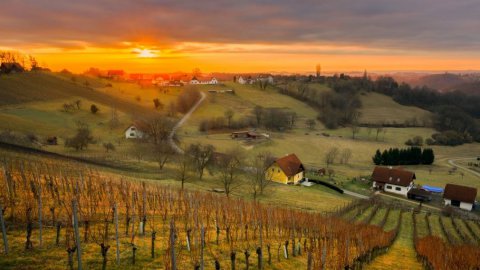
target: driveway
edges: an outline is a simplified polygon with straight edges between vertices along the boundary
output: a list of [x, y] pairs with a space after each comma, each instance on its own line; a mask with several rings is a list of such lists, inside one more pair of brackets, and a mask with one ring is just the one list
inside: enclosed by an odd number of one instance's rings
[[179, 122], [178, 121], [174, 127], [173, 127], [168, 139], [169, 139], [169, 143], [171, 146], [177, 153], [182, 154], [184, 153], [184, 150], [179, 147], [175, 142], [173, 139], [176, 132], [190, 117], [193, 112], [199, 107], [206, 97], [206, 95], [204, 92], [200, 92], [201, 96], [201, 97], [189, 111], [181, 118]]
[[476, 157], [471, 157], [473, 158], [465, 158], [449, 159], [448, 162], [451, 165], [457, 168], [461, 169], [470, 173], [478, 177], [480, 177], [480, 173], [470, 169], [467, 167], [460, 165], [457, 164], [456, 161], [466, 160], [470, 160], [475, 161], [476, 159]]

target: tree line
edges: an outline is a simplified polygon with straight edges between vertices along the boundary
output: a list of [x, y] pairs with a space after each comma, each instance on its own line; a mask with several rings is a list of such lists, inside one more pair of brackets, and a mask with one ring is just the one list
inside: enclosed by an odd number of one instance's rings
[[421, 165], [419, 164], [429, 165], [433, 163], [435, 159], [434, 153], [431, 148], [424, 148], [423, 150], [419, 147], [410, 147], [403, 149], [395, 148], [391, 148], [382, 152], [378, 148], [372, 159], [375, 165]]

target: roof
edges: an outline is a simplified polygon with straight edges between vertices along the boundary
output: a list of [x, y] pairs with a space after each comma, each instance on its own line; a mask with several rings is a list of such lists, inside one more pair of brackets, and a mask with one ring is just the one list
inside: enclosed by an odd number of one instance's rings
[[386, 167], [381, 167], [377, 166], [374, 170], [372, 176], [373, 181], [377, 182], [390, 184], [400, 186], [409, 186], [414, 179], [416, 179], [415, 173], [402, 169], [398, 168]]
[[132, 127], [132, 126], [138, 129], [139, 130], [144, 132], [148, 130], [148, 124], [146, 122], [142, 121], [136, 121], [134, 122], [125, 129], [125, 131]]
[[276, 160], [275, 160], [274, 164], [275, 162], [280, 168], [287, 176], [288, 177], [293, 176], [299, 173], [300, 172], [305, 170], [305, 169], [302, 163], [298, 157], [294, 154], [290, 154], [288, 155], [283, 157]]
[[427, 197], [431, 196], [431, 192], [428, 191], [423, 189], [416, 188], [412, 188], [408, 191], [408, 195], [409, 194], [417, 196]]
[[122, 70], [108, 70], [107, 74], [109, 75], [107, 76], [122, 76], [126, 73]]
[[460, 185], [452, 184], [447, 184], [445, 187], [444, 196], [442, 196], [446, 199], [461, 201], [461, 202], [474, 203], [477, 195], [477, 189], [475, 188]]

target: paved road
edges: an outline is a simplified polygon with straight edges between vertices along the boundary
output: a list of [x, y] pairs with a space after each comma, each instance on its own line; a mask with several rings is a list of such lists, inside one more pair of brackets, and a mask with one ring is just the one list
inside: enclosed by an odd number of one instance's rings
[[466, 171], [478, 177], [480, 177], [480, 173], [472, 170], [467, 167], [460, 165], [456, 164], [455, 161], [466, 160], [470, 160], [475, 161], [476, 159], [476, 157], [471, 157], [473, 158], [465, 158], [449, 159], [448, 162], [451, 165], [458, 168]]
[[204, 92], [200, 92], [201, 96], [201, 97], [197, 102], [180, 120], [172, 129], [172, 130], [169, 136], [169, 142], [172, 147], [177, 153], [182, 154], [184, 153], [184, 150], [179, 147], [175, 142], [173, 139], [175, 135], [175, 132], [188, 120], [191, 115], [200, 105], [204, 100], [206, 98], [206, 94]]
[[344, 189], [343, 192], [344, 190], [344, 194], [345, 194], [356, 197], [362, 199], [368, 199], [371, 197], [361, 194], [350, 191]]

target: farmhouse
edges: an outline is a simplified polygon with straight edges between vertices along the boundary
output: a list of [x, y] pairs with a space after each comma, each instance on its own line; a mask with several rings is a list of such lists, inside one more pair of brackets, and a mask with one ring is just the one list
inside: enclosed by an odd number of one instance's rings
[[214, 77], [210, 78], [198, 78], [194, 76], [189, 82], [191, 84], [198, 84], [211, 85], [218, 84], [218, 80], [215, 78]]
[[446, 184], [443, 197], [444, 199], [445, 205], [449, 205], [470, 211], [472, 210], [474, 206], [477, 193], [477, 189], [475, 188], [460, 185], [452, 184]]
[[268, 169], [267, 168], [266, 175], [267, 179], [271, 179], [273, 181], [285, 184], [298, 184], [304, 177], [305, 168], [299, 158], [294, 154], [290, 154], [280, 158], [276, 159]]
[[399, 168], [385, 167], [381, 167], [377, 166], [374, 170], [372, 176], [373, 184], [373, 188], [379, 190], [383, 191], [402, 195], [407, 196], [409, 190], [413, 187], [414, 181], [416, 178], [415, 173]]
[[245, 77], [245, 78], [241, 76], [239, 76], [237, 80], [238, 83], [241, 84], [253, 84], [254, 82], [254, 81], [251, 76]]
[[125, 138], [128, 139], [141, 139], [145, 137], [145, 132], [146, 128], [145, 124], [140, 122], [136, 122], [128, 127], [129, 128], [125, 129]]

